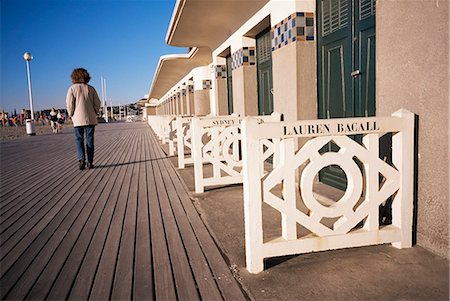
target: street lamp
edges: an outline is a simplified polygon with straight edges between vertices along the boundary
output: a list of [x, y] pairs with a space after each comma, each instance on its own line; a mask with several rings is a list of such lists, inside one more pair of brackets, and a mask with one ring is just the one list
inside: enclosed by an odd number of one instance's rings
[[26, 126], [27, 134], [30, 135], [35, 135], [35, 130], [33, 120], [34, 122], [34, 116], [33, 103], [32, 94], [31, 79], [29, 62], [33, 59], [32, 54], [29, 52], [25, 52], [23, 56], [23, 57], [26, 62], [27, 71], [28, 87], [28, 91], [30, 103], [31, 119], [32, 120], [28, 119], [26, 121]]

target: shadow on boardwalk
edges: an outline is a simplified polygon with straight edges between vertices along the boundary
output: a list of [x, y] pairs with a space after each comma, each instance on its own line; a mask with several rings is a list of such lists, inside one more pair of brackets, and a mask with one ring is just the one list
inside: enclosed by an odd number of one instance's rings
[[81, 171], [77, 169], [73, 135], [50, 135], [29, 137], [1, 143], [0, 238], [0, 299], [88, 299], [229, 300], [245, 300], [246, 296], [233, 276], [227, 264], [192, 204], [177, 174], [154, 138], [148, 126], [142, 123], [99, 124], [96, 133], [95, 169]]

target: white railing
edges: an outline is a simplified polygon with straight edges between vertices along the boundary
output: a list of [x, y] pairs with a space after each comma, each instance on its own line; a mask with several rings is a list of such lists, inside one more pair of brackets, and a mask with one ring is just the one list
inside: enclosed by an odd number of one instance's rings
[[[178, 159], [178, 168], [184, 169], [187, 164], [192, 164], [194, 163], [192, 155], [191, 130], [191, 126], [192, 116], [178, 116], [176, 119], [177, 153]], [[204, 119], [219, 119], [233, 117], [237, 117], [240, 115], [232, 114], [233, 115], [211, 116], [197, 116], [197, 118]]]
[[169, 147], [169, 156], [174, 156], [177, 148], [177, 137], [176, 120], [176, 116], [174, 116], [168, 120], [167, 121], [166, 128], [166, 132], [167, 134], [165, 139], [163, 139], [163, 143], [167, 142]]
[[[185, 168], [186, 164], [192, 164], [193, 162], [192, 154], [191, 133], [191, 121], [192, 117], [181, 117], [179, 115], [176, 119], [176, 125], [177, 145], [178, 167], [181, 169]], [[187, 148], [189, 153], [185, 153]]]
[[152, 116], [148, 116], [147, 121], [147, 122], [151, 127], [163, 144], [167, 143], [171, 134], [172, 129], [171, 124], [172, 120], [174, 120], [175, 116], [173, 115], [156, 115]]
[[[310, 252], [388, 243], [398, 248], [406, 248], [412, 245], [414, 138], [414, 114], [405, 110], [399, 110], [389, 117], [352, 118], [258, 124], [256, 119], [249, 118], [243, 121], [243, 164], [246, 261], [247, 269], [251, 274], [263, 271], [265, 258]], [[331, 204], [325, 205], [315, 198], [313, 192], [313, 184], [318, 172], [329, 165], [338, 165], [345, 173], [347, 180], [347, 188], [342, 198]], [[263, 176], [258, 172], [261, 158], [261, 150], [260, 141], [269, 138], [280, 139], [280, 161], [271, 172]], [[263, 240], [263, 202], [280, 212], [281, 217], [281, 236]], [[392, 165], [379, 158], [379, 140], [383, 135], [392, 133]], [[379, 205], [392, 196], [392, 225], [379, 226]], [[312, 138], [295, 152], [295, 138]], [[323, 147], [334, 143], [340, 150], [323, 153]], [[362, 145], [348, 136], [358, 134], [362, 136]], [[301, 225], [305, 233], [298, 232], [297, 224]], [[354, 227], [363, 222], [363, 228]], [[359, 166], [355, 158], [362, 162]]]
[[[196, 193], [203, 193], [205, 187], [212, 186], [242, 183], [242, 159], [240, 154], [241, 136], [241, 125], [242, 117], [228, 116], [204, 118], [192, 118], [191, 130], [192, 136], [191, 140], [192, 148], [192, 154], [194, 165], [195, 187]], [[261, 146], [261, 160], [258, 169], [262, 174], [264, 167], [264, 162], [273, 155], [275, 163], [277, 159], [277, 140], [273, 141], [266, 139], [260, 142]], [[280, 120], [280, 114], [274, 113], [270, 116], [258, 116], [256, 120], [259, 122], [274, 122]], [[211, 164], [212, 170], [212, 176], [205, 175], [203, 163]]]

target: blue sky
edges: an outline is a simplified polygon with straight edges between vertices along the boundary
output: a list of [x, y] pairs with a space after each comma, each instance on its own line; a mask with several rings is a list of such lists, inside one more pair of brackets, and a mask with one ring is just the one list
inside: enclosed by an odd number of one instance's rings
[[32, 52], [31, 71], [34, 109], [39, 110], [53, 107], [64, 108], [66, 92], [71, 83], [70, 74], [75, 67], [85, 67], [92, 77], [90, 84], [94, 86], [101, 96], [101, 76], [106, 78], [108, 102], [111, 96], [114, 104], [125, 104], [134, 102], [148, 93], [160, 55], [176, 53], [186, 53], [187, 49], [168, 46], [165, 42], [165, 37], [176, 0], [26, 0], [1, 0], [1, 35], [0, 52], [1, 84], [0, 107], [7, 112], [29, 108], [25, 62], [22, 55], [26, 51]]

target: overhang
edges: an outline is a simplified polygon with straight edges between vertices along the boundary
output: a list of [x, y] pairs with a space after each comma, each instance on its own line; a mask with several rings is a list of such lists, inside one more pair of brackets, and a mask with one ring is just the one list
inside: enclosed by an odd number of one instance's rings
[[221, 44], [252, 16], [270, 1], [268, 0], [177, 0], [166, 37], [167, 44], [175, 46], [186, 47], [207, 47], [214, 50]]
[[188, 54], [180, 54], [166, 55], [161, 57], [157, 66], [149, 92], [148, 99], [153, 98], [159, 99], [184, 77], [194, 68], [210, 64], [212, 60], [211, 50], [207, 48], [192, 48]]
[[144, 107], [147, 102], [148, 102], [147, 98], [143, 98], [139, 100], [134, 104], [137, 105], [139, 107]]

